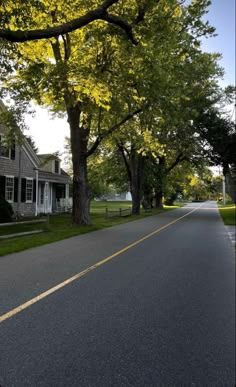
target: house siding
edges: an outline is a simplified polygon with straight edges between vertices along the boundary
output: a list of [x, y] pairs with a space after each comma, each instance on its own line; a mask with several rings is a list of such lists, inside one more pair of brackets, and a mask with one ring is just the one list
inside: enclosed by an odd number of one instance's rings
[[[20, 215], [23, 216], [31, 216], [35, 214], [35, 203], [20, 203]], [[15, 204], [12, 204], [13, 211], [16, 212], [17, 210], [17, 203], [13, 203]]]
[[43, 170], [51, 173], [55, 171], [54, 170], [53, 166], [54, 160], [49, 160], [46, 164], [42, 166], [42, 168]]
[[[15, 160], [8, 159], [0, 156], [0, 176], [12, 176], [18, 178], [19, 176], [20, 146], [16, 144], [15, 151]], [[21, 193], [21, 184], [23, 178], [31, 178], [35, 179], [35, 170], [34, 166], [22, 147], [21, 154], [21, 176], [19, 187]], [[33, 215], [35, 212], [35, 203], [24, 203], [20, 202], [19, 213], [25, 216]], [[13, 202], [15, 203], [11, 203], [14, 212], [16, 213], [18, 209], [17, 201]], [[18, 187], [14, 189], [18, 191]]]
[[[0, 175], [8, 175], [16, 177], [18, 177], [19, 173], [19, 167], [20, 151], [20, 147], [16, 145], [15, 152], [15, 160], [8, 159], [0, 156]], [[35, 169], [31, 161], [22, 148], [21, 157], [21, 163], [22, 167], [21, 170], [21, 177], [28, 177], [35, 178]]]
[[[47, 182], [50, 190], [50, 208], [48, 207], [47, 211], [50, 212], [54, 209], [57, 198], [55, 190], [61, 185], [65, 185], [64, 189], [66, 192], [66, 186], [68, 187], [70, 179], [68, 175], [64, 172], [57, 174], [52, 172], [52, 168], [54, 160], [50, 160], [49, 165], [41, 165], [40, 161], [41, 161], [34, 151], [26, 141], [23, 145], [15, 144], [15, 148], [13, 154], [13, 159], [0, 156], [0, 193], [5, 197], [6, 176], [13, 177], [14, 179], [14, 202], [10, 203], [15, 213], [17, 213], [23, 216], [31, 216], [36, 214], [37, 209], [39, 213], [40, 199], [38, 196], [38, 206], [36, 209], [36, 169], [38, 172], [38, 181], [39, 185]], [[25, 179], [32, 178], [33, 180], [33, 192], [32, 203], [27, 203], [25, 200]], [[7, 131], [5, 127], [0, 124], [0, 135], [4, 135]], [[18, 199], [18, 189], [20, 193], [19, 202], [17, 203]], [[1, 100], [0, 102], [0, 111], [1, 109]], [[44, 209], [45, 204], [44, 202], [43, 207]]]

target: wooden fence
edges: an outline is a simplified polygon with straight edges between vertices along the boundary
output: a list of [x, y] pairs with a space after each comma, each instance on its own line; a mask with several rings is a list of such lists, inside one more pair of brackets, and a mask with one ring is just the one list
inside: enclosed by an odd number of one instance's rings
[[105, 216], [106, 219], [114, 217], [121, 217], [130, 216], [132, 211], [131, 212], [131, 208], [125, 209], [120, 208], [116, 210], [110, 210], [107, 208], [106, 207]]

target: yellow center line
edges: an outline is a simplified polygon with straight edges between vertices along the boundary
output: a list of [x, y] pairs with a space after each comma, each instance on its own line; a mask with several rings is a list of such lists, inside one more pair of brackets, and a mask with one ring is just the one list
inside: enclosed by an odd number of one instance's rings
[[181, 207], [178, 209], [194, 209], [209, 210], [218, 210], [218, 207], [215, 208], [211, 207], [202, 207], [204, 208], [198, 207], [189, 206], [187, 207]]
[[8, 319], [24, 310], [53, 293], [87, 274], [88, 273], [111, 260], [117, 256], [121, 254], [142, 242], [163, 230], [164, 229], [177, 222], [189, 215], [200, 208], [199, 206], [193, 210], [182, 216], [154, 231], [150, 233], [131, 244], [127, 246], [113, 254], [100, 261], [80, 272], [64, 281], [44, 292], [24, 303], [4, 314], [0, 316], [0, 323]]

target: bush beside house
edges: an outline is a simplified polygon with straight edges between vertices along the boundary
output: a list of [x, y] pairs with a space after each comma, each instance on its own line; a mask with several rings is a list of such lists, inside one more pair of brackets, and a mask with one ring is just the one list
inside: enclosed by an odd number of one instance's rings
[[11, 204], [6, 201], [4, 197], [0, 194], [0, 223], [4, 223], [11, 222], [12, 220], [13, 215], [14, 213]]

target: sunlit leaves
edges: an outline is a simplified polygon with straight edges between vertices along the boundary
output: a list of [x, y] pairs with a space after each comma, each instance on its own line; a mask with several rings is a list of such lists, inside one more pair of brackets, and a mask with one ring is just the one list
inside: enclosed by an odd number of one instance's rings
[[[129, 1], [119, 1], [111, 7], [111, 14], [124, 17], [127, 22], [135, 24], [146, 9], [145, 19], [135, 27], [135, 35], [140, 44], [134, 47], [124, 36], [117, 27], [100, 20], [92, 23], [70, 34], [47, 40], [24, 43], [16, 46], [15, 56], [18, 68], [14, 71], [14, 76], [8, 77], [6, 86], [15, 88], [23, 99], [35, 99], [37, 102], [51, 107], [53, 111], [66, 111], [65, 95], [70, 96], [72, 106], [80, 102], [83, 114], [90, 116], [90, 135], [93, 140], [100, 130], [105, 130], [125, 114], [140, 107], [144, 108], [149, 107], [139, 121], [132, 123], [132, 128], [126, 125], [125, 129], [132, 134], [132, 141], [136, 141], [137, 150], [146, 154], [149, 150], [152, 155], [162, 152], [159, 135], [171, 131], [175, 133], [177, 124], [187, 126], [186, 124], [196, 112], [196, 103], [207, 98], [214, 88], [214, 77], [220, 73], [216, 65], [217, 56], [200, 53], [199, 38], [202, 34], [211, 33], [211, 29], [200, 20], [209, 1], [202, 0], [186, 6], [178, 0], [142, 1], [131, 0]], [[7, 0], [4, 4], [5, 18], [3, 23], [4, 27], [29, 29], [60, 25], [82, 15], [102, 3], [98, 0], [74, 0], [72, 4], [61, 0], [29, 0], [28, 2]], [[162, 143], [166, 136], [162, 135]]]

